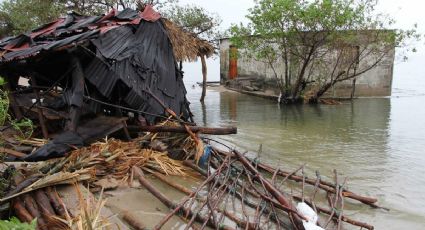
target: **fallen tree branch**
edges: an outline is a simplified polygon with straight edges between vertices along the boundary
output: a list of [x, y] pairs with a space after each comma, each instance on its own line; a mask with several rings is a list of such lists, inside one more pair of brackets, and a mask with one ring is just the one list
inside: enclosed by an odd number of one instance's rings
[[[156, 133], [161, 132], [182, 133], [187, 133], [187, 129], [184, 127], [159, 126], [158, 126], [128, 126], [129, 131], [136, 131], [151, 132]], [[188, 126], [189, 130], [190, 130], [195, 133], [199, 133], [211, 135], [222, 135], [237, 134], [237, 128], [235, 127], [212, 128], [209, 127], [191, 126]]]

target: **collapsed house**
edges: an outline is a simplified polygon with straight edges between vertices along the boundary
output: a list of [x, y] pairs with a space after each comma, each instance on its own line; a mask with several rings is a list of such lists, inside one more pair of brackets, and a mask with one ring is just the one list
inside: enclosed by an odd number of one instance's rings
[[143, 12], [130, 9], [119, 11], [114, 10], [103, 16], [84, 16], [73, 13], [25, 34], [14, 37], [5, 38], [0, 41], [0, 75], [6, 79], [12, 114], [18, 120], [25, 116], [38, 121], [37, 126], [45, 139], [54, 138], [51, 142], [29, 155], [25, 160], [36, 160], [54, 156], [60, 156], [70, 150], [71, 146], [78, 147], [111, 134], [119, 130], [124, 130], [123, 135], [130, 137], [126, 128], [129, 123], [139, 125], [153, 124], [166, 118], [170, 114], [166, 110], [171, 108], [183, 121], [191, 121], [191, 115], [183, 81], [183, 72], [178, 62], [195, 59], [199, 56], [211, 56], [215, 49], [207, 42], [199, 39], [178, 27], [153, 10], [151, 6], [146, 6]]

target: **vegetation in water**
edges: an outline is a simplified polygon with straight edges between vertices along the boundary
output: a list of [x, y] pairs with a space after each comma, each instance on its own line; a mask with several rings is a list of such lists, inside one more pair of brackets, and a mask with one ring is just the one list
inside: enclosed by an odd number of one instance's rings
[[408, 41], [420, 39], [421, 35], [417, 33], [415, 24], [412, 29], [406, 30], [391, 29], [396, 21], [389, 15], [380, 14], [376, 11], [377, 1], [373, 0], [363, 0], [359, 1], [343, 0], [258, 0], [247, 16], [250, 21], [247, 25], [234, 25], [230, 30], [233, 44], [239, 48], [242, 55], [267, 64], [272, 71], [283, 96], [282, 101], [299, 101], [305, 96], [308, 101], [315, 102], [337, 83], [345, 81], [353, 81], [354, 87], [356, 78], [362, 74], [372, 70], [384, 61], [389, 53], [390, 57], [395, 48], [405, 48], [404, 51], [416, 51], [411, 47], [407, 46]]

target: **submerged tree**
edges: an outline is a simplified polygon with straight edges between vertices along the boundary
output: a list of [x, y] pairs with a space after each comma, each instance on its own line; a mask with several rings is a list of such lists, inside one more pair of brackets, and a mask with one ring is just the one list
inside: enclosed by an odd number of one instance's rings
[[[394, 20], [387, 15], [377, 14], [375, 10], [377, 2], [373, 0], [363, 0], [359, 1], [345, 0], [258, 0], [254, 8], [250, 9], [248, 18], [251, 22], [247, 25], [236, 25], [231, 27], [232, 42], [240, 48], [243, 54], [260, 61], [267, 63], [273, 72], [282, 94], [283, 100], [288, 103], [305, 100], [314, 103], [338, 82], [354, 79], [354, 86], [356, 78], [378, 66], [390, 52], [394, 52], [394, 47], [403, 47], [409, 38], [420, 39], [414, 28], [410, 30], [389, 30], [385, 28], [394, 25]], [[283, 68], [283, 74], [279, 75], [276, 68]], [[310, 83], [315, 82], [314, 87], [306, 87]], [[306, 96], [306, 88], [311, 89]], [[278, 63], [283, 63], [281, 67]]]

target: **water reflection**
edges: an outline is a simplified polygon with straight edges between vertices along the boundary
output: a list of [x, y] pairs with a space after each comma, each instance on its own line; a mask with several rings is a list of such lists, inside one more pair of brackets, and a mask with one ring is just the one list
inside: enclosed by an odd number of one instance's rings
[[237, 125], [239, 135], [220, 137], [225, 141], [245, 150], [256, 152], [261, 144], [263, 149], [261, 160], [293, 170], [303, 163], [308, 163], [308, 168], [312, 171], [319, 169], [323, 175], [332, 175], [332, 169], [338, 169], [341, 174], [349, 176], [349, 184], [357, 191], [379, 197], [383, 205], [392, 209], [390, 213], [364, 208], [356, 214], [375, 224], [378, 229], [396, 229], [400, 228], [415, 229], [425, 223], [423, 207], [425, 203], [425, 195], [422, 191], [425, 187], [424, 170], [425, 157], [422, 153], [425, 141], [425, 124], [421, 118], [425, 115], [425, 110], [417, 107], [424, 98], [403, 98], [363, 99], [336, 105], [279, 106], [275, 101], [229, 92], [209, 91], [204, 105], [198, 103], [199, 90], [191, 90], [188, 96], [193, 103], [191, 108], [196, 116], [194, 120], [205, 125], [214, 126]]

